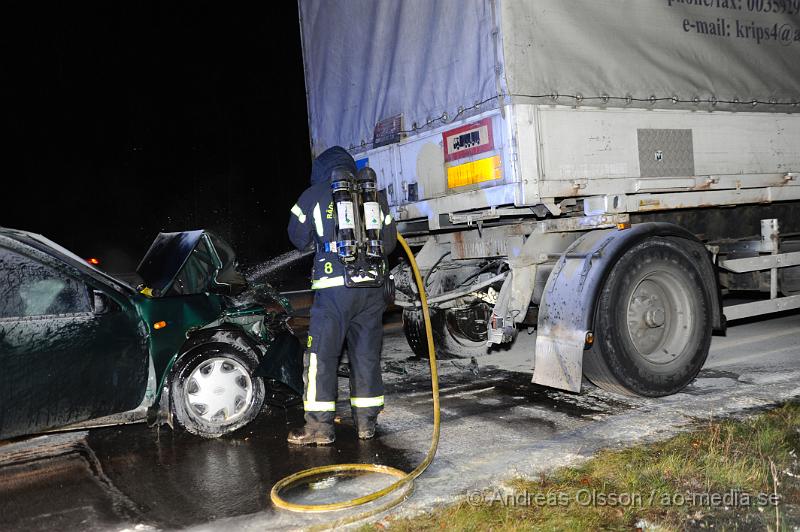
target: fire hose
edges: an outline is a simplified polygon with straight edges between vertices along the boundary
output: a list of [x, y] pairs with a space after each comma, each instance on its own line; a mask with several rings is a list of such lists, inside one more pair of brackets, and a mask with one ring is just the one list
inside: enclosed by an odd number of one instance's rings
[[[412, 471], [407, 473], [399, 469], [384, 465], [360, 463], [336, 464], [306, 469], [283, 478], [274, 485], [270, 493], [270, 499], [276, 507], [294, 512], [311, 513], [321, 513], [348, 509], [367, 504], [391, 494], [398, 493], [382, 504], [363, 512], [347, 516], [330, 525], [339, 526], [360, 520], [387, 510], [399, 504], [409, 497], [413, 489], [413, 481], [422, 474], [431, 463], [437, 451], [440, 433], [440, 411], [438, 374], [428, 304], [423, 281], [413, 254], [405, 239], [398, 232], [397, 237], [409, 260], [419, 292], [427, 339], [430, 365], [433, 402], [433, 431], [430, 446], [424, 460]], [[320, 504], [301, 504], [288, 501], [281, 496], [281, 492], [307, 479], [329, 475], [351, 474], [355, 472], [384, 474], [399, 478], [393, 484], [371, 493], [354, 499], [339, 502]]]

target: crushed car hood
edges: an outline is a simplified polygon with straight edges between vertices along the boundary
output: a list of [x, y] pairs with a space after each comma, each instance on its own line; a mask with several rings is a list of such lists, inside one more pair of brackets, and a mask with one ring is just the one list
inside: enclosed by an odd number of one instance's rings
[[235, 254], [230, 246], [215, 234], [205, 230], [182, 231], [184, 232], [159, 233], [137, 268], [137, 273], [143, 280], [153, 297], [172, 295], [189, 295], [209, 292], [227, 295], [236, 295], [246, 287], [246, 281], [236, 270]]

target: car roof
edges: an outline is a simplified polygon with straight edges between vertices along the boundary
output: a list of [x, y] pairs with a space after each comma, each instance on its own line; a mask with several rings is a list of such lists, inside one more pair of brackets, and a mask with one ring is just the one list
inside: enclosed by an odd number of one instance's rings
[[38, 250], [69, 264], [87, 274], [95, 278], [108, 283], [109, 281], [119, 289], [135, 292], [135, 289], [125, 282], [112, 276], [88, 263], [88, 262], [79, 256], [58, 244], [39, 234], [27, 231], [3, 227], [0, 227], [0, 237], [5, 237]]

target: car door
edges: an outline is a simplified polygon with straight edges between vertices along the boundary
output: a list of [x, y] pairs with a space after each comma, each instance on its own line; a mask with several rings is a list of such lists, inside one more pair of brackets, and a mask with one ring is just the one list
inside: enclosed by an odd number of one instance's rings
[[136, 408], [144, 396], [149, 361], [145, 340], [145, 330], [131, 304], [110, 288], [90, 284], [78, 271], [55, 258], [35, 250], [9, 249], [0, 246], [0, 438], [32, 433]]

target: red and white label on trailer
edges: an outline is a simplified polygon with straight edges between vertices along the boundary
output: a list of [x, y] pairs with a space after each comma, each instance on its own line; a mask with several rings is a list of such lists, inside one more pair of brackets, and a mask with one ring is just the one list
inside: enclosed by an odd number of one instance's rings
[[447, 131], [443, 133], [443, 142], [445, 161], [448, 162], [470, 156], [493, 150], [493, 138], [491, 118], [485, 118], [480, 121], [475, 123], [469, 124]]

